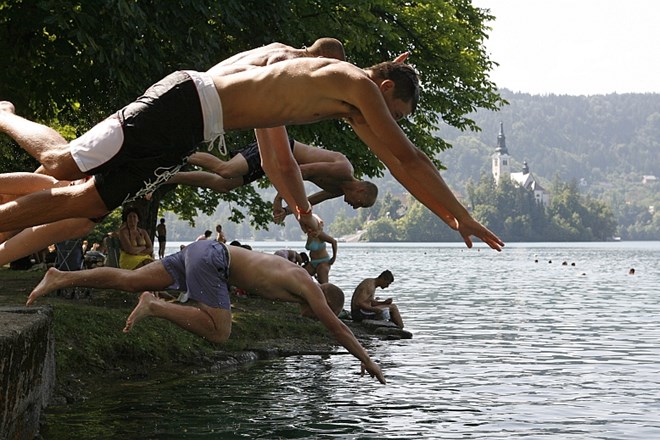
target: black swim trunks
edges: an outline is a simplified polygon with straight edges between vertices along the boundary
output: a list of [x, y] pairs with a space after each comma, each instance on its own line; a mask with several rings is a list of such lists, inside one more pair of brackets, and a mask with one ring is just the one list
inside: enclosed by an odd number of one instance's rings
[[175, 72], [153, 85], [132, 103], [117, 112], [123, 135], [123, 142], [119, 151], [108, 161], [86, 173], [95, 177], [95, 186], [107, 208], [111, 210], [129, 201], [134, 200], [152, 192], [177, 172], [186, 162], [189, 155], [203, 142], [204, 132], [203, 116], [199, 96], [194, 83], [190, 76], [183, 72]]
[[[257, 142], [255, 142], [242, 149], [238, 150], [230, 150], [230, 157], [234, 158], [237, 154], [241, 154], [245, 159], [248, 165], [248, 173], [243, 176], [243, 184], [245, 185], [253, 182], [264, 176], [265, 174], [261, 166], [261, 158]], [[294, 147], [295, 139], [289, 138], [290, 148], [293, 153]]]
[[376, 313], [374, 312], [367, 312], [361, 309], [357, 308], [352, 308], [351, 311], [351, 317], [353, 321], [358, 322], [359, 322], [366, 319], [370, 319], [372, 320], [376, 318]]

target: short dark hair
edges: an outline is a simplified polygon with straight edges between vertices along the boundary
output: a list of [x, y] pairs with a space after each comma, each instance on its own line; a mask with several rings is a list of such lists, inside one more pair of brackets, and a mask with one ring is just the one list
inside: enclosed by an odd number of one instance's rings
[[378, 188], [374, 183], [367, 181], [362, 181], [362, 186], [365, 191], [365, 193], [367, 200], [365, 207], [370, 207], [374, 205], [377, 198], [379, 192]]
[[329, 283], [325, 283], [320, 285], [322, 291], [325, 297], [327, 303], [330, 308], [336, 316], [340, 314], [343, 309], [344, 304], [345, 300], [345, 295], [343, 291], [337, 286], [333, 284]]
[[390, 80], [394, 82], [395, 86], [394, 93], [394, 97], [405, 102], [411, 102], [413, 113], [418, 105], [420, 90], [418, 73], [408, 64], [391, 61], [387, 61], [375, 65], [366, 69], [372, 71], [378, 79], [385, 80]]
[[134, 213], [138, 216], [138, 222], [141, 218], [140, 212], [136, 206], [129, 206], [124, 209], [122, 213], [122, 221], [124, 221], [125, 222], [129, 214]]
[[394, 281], [394, 278], [392, 272], [389, 270], [385, 270], [377, 277], [383, 280], [390, 282], [390, 283]]

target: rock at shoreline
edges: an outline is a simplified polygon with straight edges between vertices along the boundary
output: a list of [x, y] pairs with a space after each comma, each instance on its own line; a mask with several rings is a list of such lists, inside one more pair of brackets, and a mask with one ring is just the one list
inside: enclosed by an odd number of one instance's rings
[[413, 335], [408, 331], [400, 328], [390, 321], [384, 320], [364, 320], [357, 322], [347, 319], [343, 319], [344, 322], [355, 331], [358, 327], [366, 332], [387, 340], [411, 339]]

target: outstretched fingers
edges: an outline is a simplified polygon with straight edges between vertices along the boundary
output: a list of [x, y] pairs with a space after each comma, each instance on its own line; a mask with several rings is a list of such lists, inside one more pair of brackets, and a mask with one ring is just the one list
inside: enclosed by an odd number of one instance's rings
[[494, 250], [500, 251], [504, 245], [504, 243], [501, 239], [488, 229], [475, 220], [471, 218], [470, 220], [461, 222], [458, 226], [458, 230], [468, 248], [472, 247], [472, 243], [471, 236], [475, 236], [481, 240]]
[[381, 384], [386, 384], [386, 381], [382, 372], [378, 364], [372, 361], [367, 364], [361, 361], [361, 376], [364, 376], [365, 371], [369, 372], [371, 378], [376, 377]]
[[504, 242], [496, 235], [488, 229], [482, 226], [481, 230], [479, 235], [477, 235], [481, 240], [494, 250], [501, 251], [503, 246], [504, 246]]

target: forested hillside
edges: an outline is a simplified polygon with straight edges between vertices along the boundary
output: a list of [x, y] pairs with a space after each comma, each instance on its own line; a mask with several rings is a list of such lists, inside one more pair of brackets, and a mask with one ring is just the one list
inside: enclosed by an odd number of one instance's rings
[[543, 96], [518, 93], [502, 90], [500, 95], [510, 103], [498, 112], [480, 111], [471, 115], [482, 131], [477, 133], [460, 131], [444, 125], [437, 134], [455, 147], [443, 154], [442, 159], [450, 169], [453, 178], [464, 180], [468, 177], [478, 179], [480, 172], [489, 169], [488, 157], [494, 150], [500, 122], [504, 123], [504, 130], [510, 155], [519, 164], [526, 160], [535, 174], [549, 180], [556, 176], [563, 180], [583, 179], [597, 189], [606, 182], [621, 179], [641, 182], [643, 175], [660, 175], [660, 94], [620, 94], [586, 96], [547, 95]]

